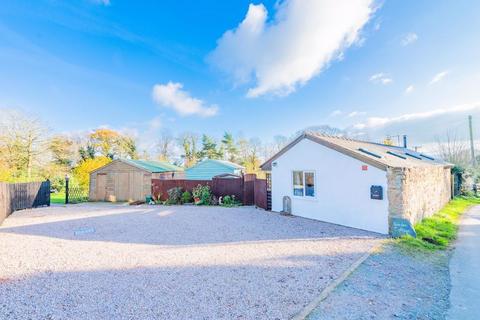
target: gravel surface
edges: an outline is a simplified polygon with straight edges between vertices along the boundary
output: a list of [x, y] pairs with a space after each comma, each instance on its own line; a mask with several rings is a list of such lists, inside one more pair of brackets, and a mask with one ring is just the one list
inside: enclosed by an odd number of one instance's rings
[[177, 206], [129, 206], [105, 204], [83, 204], [66, 207], [61, 206], [16, 212], [6, 220], [0, 229], [0, 319], [287, 319], [298, 313], [334, 279], [371, 248], [383, 241], [378, 235], [364, 231], [296, 217], [286, 217], [248, 207], [239, 208]]
[[408, 252], [391, 243], [382, 246], [382, 250], [372, 255], [323, 301], [309, 316], [307, 320], [367, 319], [445, 319], [449, 304], [450, 281], [448, 267], [448, 263], [450, 252], [444, 251], [430, 253]]

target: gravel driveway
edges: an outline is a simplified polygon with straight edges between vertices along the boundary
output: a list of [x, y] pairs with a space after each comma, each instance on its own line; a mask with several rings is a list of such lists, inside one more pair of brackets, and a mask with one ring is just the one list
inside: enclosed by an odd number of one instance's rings
[[286, 217], [248, 207], [239, 208], [177, 206], [132, 206], [105, 204], [83, 204], [66, 207], [61, 206], [16, 212], [6, 220], [0, 228], [0, 319], [288, 319], [298, 313], [332, 281], [373, 246], [382, 241], [378, 235], [364, 231], [296, 217]]

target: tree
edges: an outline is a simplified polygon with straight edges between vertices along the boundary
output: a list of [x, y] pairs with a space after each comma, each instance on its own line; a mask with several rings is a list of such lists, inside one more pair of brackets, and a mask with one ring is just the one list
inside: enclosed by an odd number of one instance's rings
[[171, 135], [169, 131], [165, 130], [163, 130], [160, 134], [160, 135], [156, 144], [158, 156], [159, 161], [170, 161], [173, 156], [175, 145], [175, 140], [173, 136]]
[[79, 153], [81, 160], [94, 159], [95, 157], [95, 149], [92, 145], [88, 144], [85, 146], [81, 146], [79, 149]]
[[[113, 159], [116, 157], [125, 157], [133, 159], [138, 159], [136, 143], [133, 138], [123, 135], [116, 131], [111, 129], [101, 128], [102, 129], [97, 129], [89, 135], [89, 145], [94, 149], [96, 154]], [[87, 158], [90, 154], [90, 150], [86, 149], [82, 149], [83, 155]]]
[[200, 158], [217, 159], [223, 158], [221, 152], [217, 149], [217, 145], [214, 139], [204, 134], [203, 133], [202, 140], [202, 149], [199, 154]]
[[85, 190], [88, 190], [89, 184], [90, 172], [107, 164], [113, 161], [108, 157], [100, 156], [95, 158], [89, 158], [80, 162], [73, 170], [73, 177], [75, 181], [79, 186]]
[[240, 160], [241, 163], [245, 168], [246, 173], [259, 173], [260, 169], [261, 160], [260, 155], [262, 151], [262, 144], [259, 138], [253, 138], [249, 140], [242, 138], [238, 140]]
[[233, 162], [237, 162], [238, 160], [238, 149], [236, 145], [232, 134], [225, 131], [222, 141], [221, 141], [224, 153], [226, 154], [224, 156], [228, 161]]
[[468, 166], [470, 162], [470, 155], [469, 150], [465, 141], [460, 141], [457, 136], [456, 132], [446, 131], [444, 138], [440, 138], [439, 136], [435, 137], [437, 144], [437, 152], [440, 157], [444, 160], [451, 163], [464, 168]]
[[45, 155], [48, 149], [47, 138], [47, 129], [38, 119], [16, 111], [10, 110], [2, 110], [2, 119], [0, 122], [0, 161], [4, 167], [7, 167], [10, 172], [9, 176], [13, 181], [26, 180], [30, 180], [36, 177], [44, 162], [47, 162]]
[[183, 150], [183, 154], [181, 156], [184, 160], [185, 167], [191, 167], [197, 162], [198, 158], [198, 153], [197, 149], [198, 137], [196, 134], [186, 132], [179, 136], [178, 141], [181, 146]]
[[118, 140], [118, 148], [119, 146], [117, 153], [118, 156], [123, 158], [138, 159], [138, 154], [137, 149], [136, 142], [133, 138], [126, 136], [121, 135]]
[[61, 135], [57, 135], [50, 139], [49, 144], [49, 149], [52, 154], [52, 159], [54, 163], [58, 165], [71, 167], [75, 157], [74, 142], [70, 139]]
[[273, 153], [277, 153], [278, 152], [282, 149], [288, 144], [288, 140], [289, 140], [286, 136], [280, 135], [275, 135], [273, 139]]

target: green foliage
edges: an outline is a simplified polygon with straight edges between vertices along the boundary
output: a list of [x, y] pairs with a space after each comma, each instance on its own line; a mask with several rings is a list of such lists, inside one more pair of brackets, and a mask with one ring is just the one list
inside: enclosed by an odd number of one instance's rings
[[223, 156], [223, 151], [218, 149], [217, 150], [217, 145], [214, 139], [204, 134], [202, 137], [202, 149], [199, 153], [200, 158], [217, 159], [221, 159]]
[[[89, 135], [89, 143], [94, 149], [96, 153], [114, 160], [115, 157], [126, 157], [132, 159], [137, 159], [138, 157], [136, 145], [133, 139], [118, 132], [114, 130], [104, 128], [100, 128], [95, 130], [94, 132]], [[87, 150], [86, 156], [92, 150]]]
[[74, 157], [75, 151], [72, 140], [66, 137], [59, 135], [52, 137], [49, 143], [49, 149], [52, 154], [53, 161], [56, 165], [63, 166], [71, 167]]
[[196, 135], [192, 133], [185, 133], [180, 136], [178, 140], [180, 145], [182, 146], [183, 152], [182, 158], [183, 158], [185, 163], [185, 167], [190, 167], [192, 166], [197, 162], [198, 158], [197, 145], [198, 139], [197, 135]]
[[191, 203], [192, 201], [192, 194], [190, 192], [186, 191], [182, 193], [181, 198], [181, 202], [184, 203]]
[[227, 195], [228, 196], [224, 196], [222, 200], [222, 204], [226, 206], [234, 205], [233, 204], [233, 200], [231, 196]]
[[168, 197], [168, 201], [167, 199], [168, 204], [181, 204], [182, 196], [182, 188], [180, 187], [175, 187], [168, 190], [167, 191]]
[[90, 172], [107, 164], [111, 162], [111, 158], [101, 156], [96, 158], [89, 158], [85, 160], [80, 162], [78, 166], [73, 170], [73, 177], [74, 179], [82, 189], [87, 190], [89, 186]]
[[209, 186], [207, 185], [204, 186], [199, 184], [199, 185], [192, 190], [192, 194], [194, 198], [195, 202], [195, 204], [200, 205], [211, 205], [213, 201], [213, 197]]
[[405, 248], [414, 248], [424, 250], [428, 250], [445, 249], [456, 237], [458, 229], [457, 225], [460, 217], [470, 206], [480, 204], [480, 198], [472, 197], [465, 197], [461, 196], [454, 199], [441, 210], [432, 216], [423, 220], [415, 225], [415, 230], [417, 234], [417, 239], [410, 236], [405, 236], [399, 239], [398, 241], [401, 246]]
[[227, 159], [232, 162], [233, 162], [237, 161], [238, 157], [238, 149], [236, 145], [232, 134], [231, 133], [225, 132], [225, 133], [221, 142], [222, 144], [222, 148], [226, 154]]
[[221, 205], [225, 207], [231, 207], [241, 205], [241, 203], [237, 200], [236, 199], [235, 195], [227, 195], [223, 197], [222, 198]]
[[78, 151], [79, 151], [80, 158], [83, 160], [92, 159], [96, 158], [95, 157], [95, 149], [92, 145], [88, 145], [84, 147], [80, 147]]

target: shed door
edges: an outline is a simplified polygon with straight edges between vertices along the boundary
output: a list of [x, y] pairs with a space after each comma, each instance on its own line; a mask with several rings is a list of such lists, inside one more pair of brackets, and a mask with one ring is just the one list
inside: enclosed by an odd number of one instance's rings
[[96, 181], [96, 200], [103, 201], [107, 200], [106, 199], [106, 174], [97, 174]]
[[116, 175], [116, 186], [115, 190], [117, 201], [128, 201], [130, 200], [129, 189], [129, 173], [127, 172], [118, 172]]

